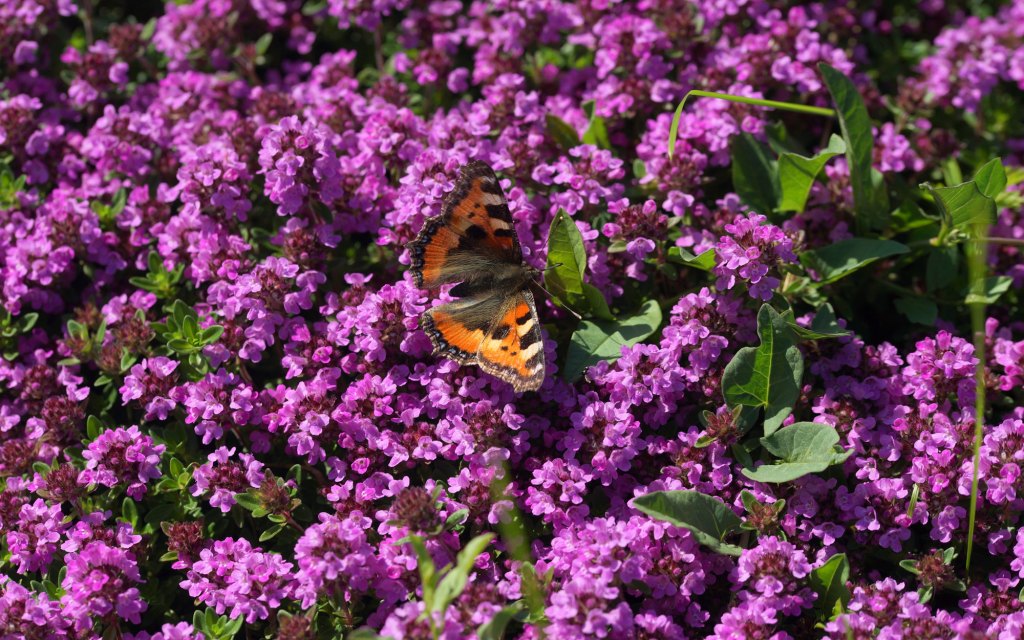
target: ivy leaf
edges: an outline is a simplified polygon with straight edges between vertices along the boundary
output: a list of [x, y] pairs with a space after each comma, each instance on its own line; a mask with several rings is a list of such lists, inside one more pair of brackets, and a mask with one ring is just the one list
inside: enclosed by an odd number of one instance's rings
[[814, 607], [830, 620], [837, 608], [844, 610], [850, 599], [851, 594], [847, 584], [850, 569], [848, 557], [843, 553], [832, 555], [821, 567], [813, 569], [808, 577], [809, 585], [819, 595]]
[[716, 266], [716, 254], [714, 249], [709, 249], [696, 256], [685, 248], [679, 247], [671, 247], [668, 251], [667, 259], [671, 262], [681, 264], [703, 271], [709, 271]]
[[637, 344], [655, 332], [661, 323], [662, 314], [658, 301], [650, 300], [643, 305], [638, 313], [632, 316], [614, 321], [600, 320], [585, 320], [581, 322], [572, 336], [566, 357], [564, 377], [571, 382], [579, 379], [587, 368], [601, 361], [614, 361], [621, 357], [621, 347]]
[[767, 148], [748, 133], [744, 132], [733, 138], [730, 147], [732, 159], [732, 176], [734, 189], [741, 199], [756, 211], [767, 214], [771, 213], [779, 206], [780, 190], [778, 169]]
[[689, 530], [700, 543], [719, 553], [739, 556], [742, 550], [737, 546], [723, 542], [724, 538], [731, 533], [738, 531], [742, 522], [730, 507], [717, 498], [690, 490], [675, 490], [671, 491], [657, 491], [634, 498], [631, 502], [631, 506], [654, 518]]
[[862, 238], [850, 238], [822, 248], [803, 252], [800, 256], [800, 261], [805, 267], [815, 270], [821, 279], [817, 284], [830, 284], [880, 259], [906, 253], [910, 250], [903, 244], [890, 240]]
[[882, 176], [872, 167], [873, 155], [873, 133], [870, 118], [863, 100], [852, 81], [839, 71], [825, 63], [820, 63], [819, 68], [835, 105], [847, 157], [855, 204], [857, 229], [863, 234], [870, 230], [883, 228], [887, 225], [890, 215], [888, 194]]
[[825, 424], [806, 422], [798, 422], [761, 439], [761, 444], [781, 461], [776, 463], [762, 466], [756, 469], [743, 469], [742, 474], [758, 482], [775, 483], [789, 482], [805, 475], [821, 472], [834, 464], [840, 463], [852, 455], [852, 450], [844, 451], [838, 448], [839, 436], [834, 427]]
[[765, 408], [765, 434], [769, 435], [781, 426], [783, 420], [790, 414], [799, 394], [803, 371], [803, 359], [794, 342], [792, 333], [783, 317], [766, 303], [760, 309], [757, 320], [761, 346], [741, 348], [725, 368], [722, 379], [723, 391], [727, 405], [731, 408], [740, 405]]
[[800, 212], [804, 210], [811, 187], [821, 170], [830, 159], [846, 152], [846, 146], [842, 138], [833, 134], [830, 139], [828, 147], [817, 155], [811, 158], [806, 157], [793, 153], [784, 153], [780, 155], [778, 163], [778, 176], [781, 193], [778, 209], [782, 211], [791, 211]]

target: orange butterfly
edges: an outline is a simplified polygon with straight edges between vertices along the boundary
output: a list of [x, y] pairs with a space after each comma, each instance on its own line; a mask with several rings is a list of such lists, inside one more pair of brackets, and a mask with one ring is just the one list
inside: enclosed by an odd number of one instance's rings
[[429, 309], [421, 316], [420, 327], [429, 335], [435, 352], [462, 364], [476, 364], [486, 372], [510, 383], [518, 391], [537, 390], [544, 380], [545, 368], [543, 344], [535, 301], [530, 288], [539, 271], [523, 263], [522, 251], [505, 196], [493, 170], [483, 162], [472, 161], [462, 167], [455, 189], [445, 198], [440, 215], [427, 220], [416, 239], [410, 243], [411, 269], [417, 285], [422, 288], [435, 288], [442, 284], [460, 283], [449, 292], [460, 300]]

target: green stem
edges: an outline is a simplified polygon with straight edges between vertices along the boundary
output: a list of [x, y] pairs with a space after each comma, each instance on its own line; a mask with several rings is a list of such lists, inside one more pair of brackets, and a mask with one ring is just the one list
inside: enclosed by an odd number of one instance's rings
[[1009, 246], [1024, 247], [1024, 240], [1010, 238], [994, 237], [985, 237], [981, 239], [987, 243], [992, 244], [1005, 245]]
[[715, 98], [750, 105], [791, 111], [801, 113], [829, 117], [835, 117], [836, 113], [833, 109], [800, 104], [740, 96], [723, 93], [698, 90], [691, 90], [684, 97], [675, 110], [669, 134], [668, 151], [669, 159], [673, 156], [678, 133], [679, 124], [683, 108], [690, 96]]
[[[975, 413], [975, 427], [973, 449], [973, 468], [968, 519], [968, 531], [965, 564], [965, 571], [969, 571], [973, 551], [980, 469], [980, 452], [983, 436], [985, 405], [985, 365], [986, 359], [985, 328], [985, 304], [982, 302], [969, 304], [977, 365], [975, 370], [976, 386]], [[987, 271], [987, 260], [988, 248], [987, 225], [981, 224], [976, 230], [975, 239], [969, 243], [969, 278], [972, 283], [977, 283], [983, 280]]]

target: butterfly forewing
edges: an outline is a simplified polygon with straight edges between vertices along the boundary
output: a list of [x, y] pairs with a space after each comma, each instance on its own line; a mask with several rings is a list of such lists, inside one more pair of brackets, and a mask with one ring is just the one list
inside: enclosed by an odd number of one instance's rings
[[454, 189], [446, 196], [440, 215], [427, 220], [416, 239], [409, 245], [412, 270], [418, 286], [427, 288], [458, 281], [487, 262], [501, 261], [513, 264], [522, 263], [522, 252], [505, 196], [494, 172], [486, 164], [474, 161], [464, 166]]

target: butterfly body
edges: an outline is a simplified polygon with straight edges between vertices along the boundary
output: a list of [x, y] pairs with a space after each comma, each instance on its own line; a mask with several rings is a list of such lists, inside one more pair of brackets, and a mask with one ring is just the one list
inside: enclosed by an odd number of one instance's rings
[[449, 291], [457, 301], [431, 308], [422, 315], [420, 325], [430, 338], [436, 353], [463, 364], [478, 364], [484, 371], [509, 382], [517, 391], [536, 390], [544, 380], [544, 352], [534, 298], [530, 288], [539, 272], [525, 263], [508, 205], [494, 172], [483, 162], [470, 162], [462, 168], [455, 189], [445, 198], [440, 215], [427, 220], [416, 239], [410, 243], [411, 271], [420, 288], [435, 288], [445, 284], [459, 283]]

